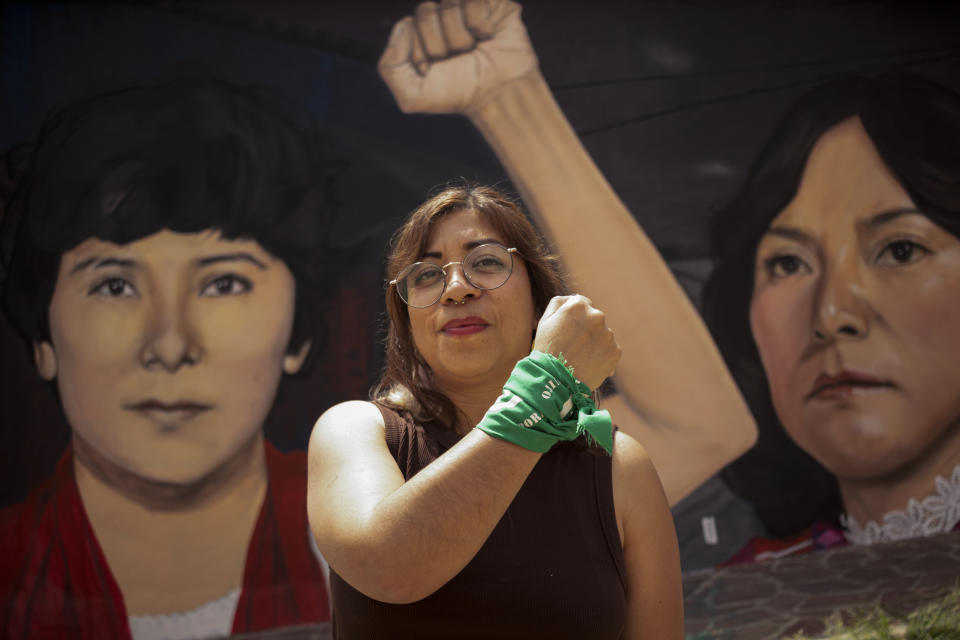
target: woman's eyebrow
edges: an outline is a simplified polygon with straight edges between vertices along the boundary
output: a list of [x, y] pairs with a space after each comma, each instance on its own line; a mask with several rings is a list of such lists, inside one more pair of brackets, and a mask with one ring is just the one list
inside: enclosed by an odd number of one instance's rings
[[136, 262], [131, 259], [125, 259], [112, 257], [102, 258], [95, 256], [80, 262], [71, 269], [69, 274], [72, 275], [93, 265], [93, 269], [98, 269], [110, 266], [117, 266], [129, 268], [136, 266]]
[[[496, 243], [500, 243], [496, 238], [483, 238], [481, 239], [471, 241], [464, 244], [464, 248], [468, 251], [484, 244]], [[421, 256], [421, 258], [434, 258], [438, 259], [442, 258], [442, 252], [424, 252]]]
[[245, 252], [236, 252], [238, 253], [220, 254], [200, 258], [197, 262], [200, 266], [207, 266], [213, 264], [224, 262], [236, 262], [241, 261], [253, 264], [262, 270], [267, 270], [268, 266], [250, 254]]
[[492, 238], [485, 238], [476, 240], [466, 243], [464, 246], [465, 249], [470, 250], [484, 244], [488, 244], [493, 243], [499, 244], [499, 240]]
[[911, 207], [906, 207], [882, 212], [875, 215], [870, 218], [865, 222], [864, 226], [868, 228], [876, 228], [903, 216], [910, 215], [923, 215], [918, 209]]
[[798, 228], [784, 225], [772, 226], [763, 234], [765, 236], [770, 235], [784, 238], [806, 244], [812, 244], [814, 240], [812, 235]]

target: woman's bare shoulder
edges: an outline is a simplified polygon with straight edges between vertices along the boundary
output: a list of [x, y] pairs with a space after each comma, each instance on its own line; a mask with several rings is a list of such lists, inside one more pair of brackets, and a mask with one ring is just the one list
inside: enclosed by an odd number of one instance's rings
[[383, 438], [384, 426], [383, 416], [378, 407], [374, 403], [367, 401], [354, 400], [339, 403], [330, 407], [319, 417], [314, 426], [311, 436], [311, 446], [316, 446], [326, 442], [347, 439], [354, 441], [368, 437], [376, 437]]
[[655, 467], [645, 448], [635, 437], [618, 430], [615, 435], [612, 469], [614, 497], [618, 518], [628, 518], [631, 512], [652, 500], [666, 504], [662, 483]]

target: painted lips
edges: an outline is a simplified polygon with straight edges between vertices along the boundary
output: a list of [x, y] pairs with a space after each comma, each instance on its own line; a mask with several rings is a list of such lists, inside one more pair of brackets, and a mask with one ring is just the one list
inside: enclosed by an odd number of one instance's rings
[[891, 382], [877, 378], [868, 375], [844, 371], [832, 376], [822, 374], [816, 379], [810, 392], [807, 397], [808, 400], [829, 400], [846, 399], [852, 396], [894, 388]]
[[486, 329], [488, 325], [486, 321], [478, 317], [468, 317], [450, 320], [442, 328], [443, 333], [450, 336], [465, 336], [474, 334], [482, 331]]
[[129, 410], [134, 411], [154, 420], [167, 423], [185, 420], [196, 416], [205, 411], [212, 409], [211, 405], [185, 401], [181, 401], [170, 403], [165, 403], [155, 399], [151, 399], [125, 406]]

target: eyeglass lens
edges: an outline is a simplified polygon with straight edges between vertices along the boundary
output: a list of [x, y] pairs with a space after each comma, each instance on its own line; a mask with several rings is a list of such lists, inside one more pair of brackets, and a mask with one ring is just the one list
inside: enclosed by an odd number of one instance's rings
[[[450, 269], [459, 264], [467, 281], [476, 288], [486, 290], [498, 288], [503, 285], [512, 273], [512, 255], [508, 249], [498, 244], [485, 244], [472, 249], [461, 262], [452, 262], [445, 266]], [[446, 274], [441, 266], [433, 263], [419, 262], [405, 268], [397, 278], [398, 293], [409, 306], [420, 308], [430, 306], [441, 298], [446, 285]]]

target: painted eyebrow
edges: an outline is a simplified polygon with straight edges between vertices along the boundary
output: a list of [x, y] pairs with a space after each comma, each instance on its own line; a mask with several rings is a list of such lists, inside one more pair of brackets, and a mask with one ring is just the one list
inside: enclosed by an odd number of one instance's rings
[[[80, 262], [70, 270], [70, 276], [90, 267], [97, 269], [114, 266], [132, 268], [138, 266], [135, 260], [112, 257], [101, 258], [95, 256]], [[267, 270], [268, 266], [247, 252], [239, 252], [228, 254], [220, 254], [201, 258], [197, 261], [197, 265], [204, 266], [224, 262], [231, 262], [244, 261], [253, 264], [262, 270]]]
[[780, 237], [806, 244], [813, 243], [814, 240], [812, 236], [804, 231], [795, 227], [785, 226], [771, 226], [762, 236], [775, 236]]
[[268, 266], [250, 254], [245, 252], [237, 252], [239, 253], [221, 254], [201, 258], [197, 262], [201, 267], [224, 262], [236, 262], [241, 261], [253, 264], [262, 270], [267, 270]]
[[924, 215], [917, 208], [907, 208], [895, 209], [877, 214], [865, 222], [864, 226], [871, 229], [879, 227], [901, 217], [908, 215]]
[[72, 275], [93, 265], [93, 269], [98, 269], [110, 266], [117, 266], [129, 268], [137, 266], [136, 262], [131, 259], [126, 259], [111, 257], [101, 258], [95, 256], [82, 261], [76, 265], [70, 270], [69, 274]]
[[[911, 207], [904, 207], [906, 208], [895, 209], [878, 213], [867, 220], [862, 222], [860, 226], [870, 229], [874, 229], [882, 226], [898, 218], [909, 215], [924, 215], [918, 209]], [[768, 229], [764, 235], [771, 235], [781, 237], [803, 243], [810, 244], [814, 242], [814, 238], [809, 234], [797, 228], [788, 226], [776, 226]]]
[[[483, 238], [477, 240], [471, 241], [465, 244], [464, 247], [467, 251], [471, 250], [481, 245], [493, 243], [500, 244], [500, 241], [494, 238]], [[439, 252], [424, 252], [420, 258], [434, 258], [438, 259], [442, 258], [442, 254]]]

